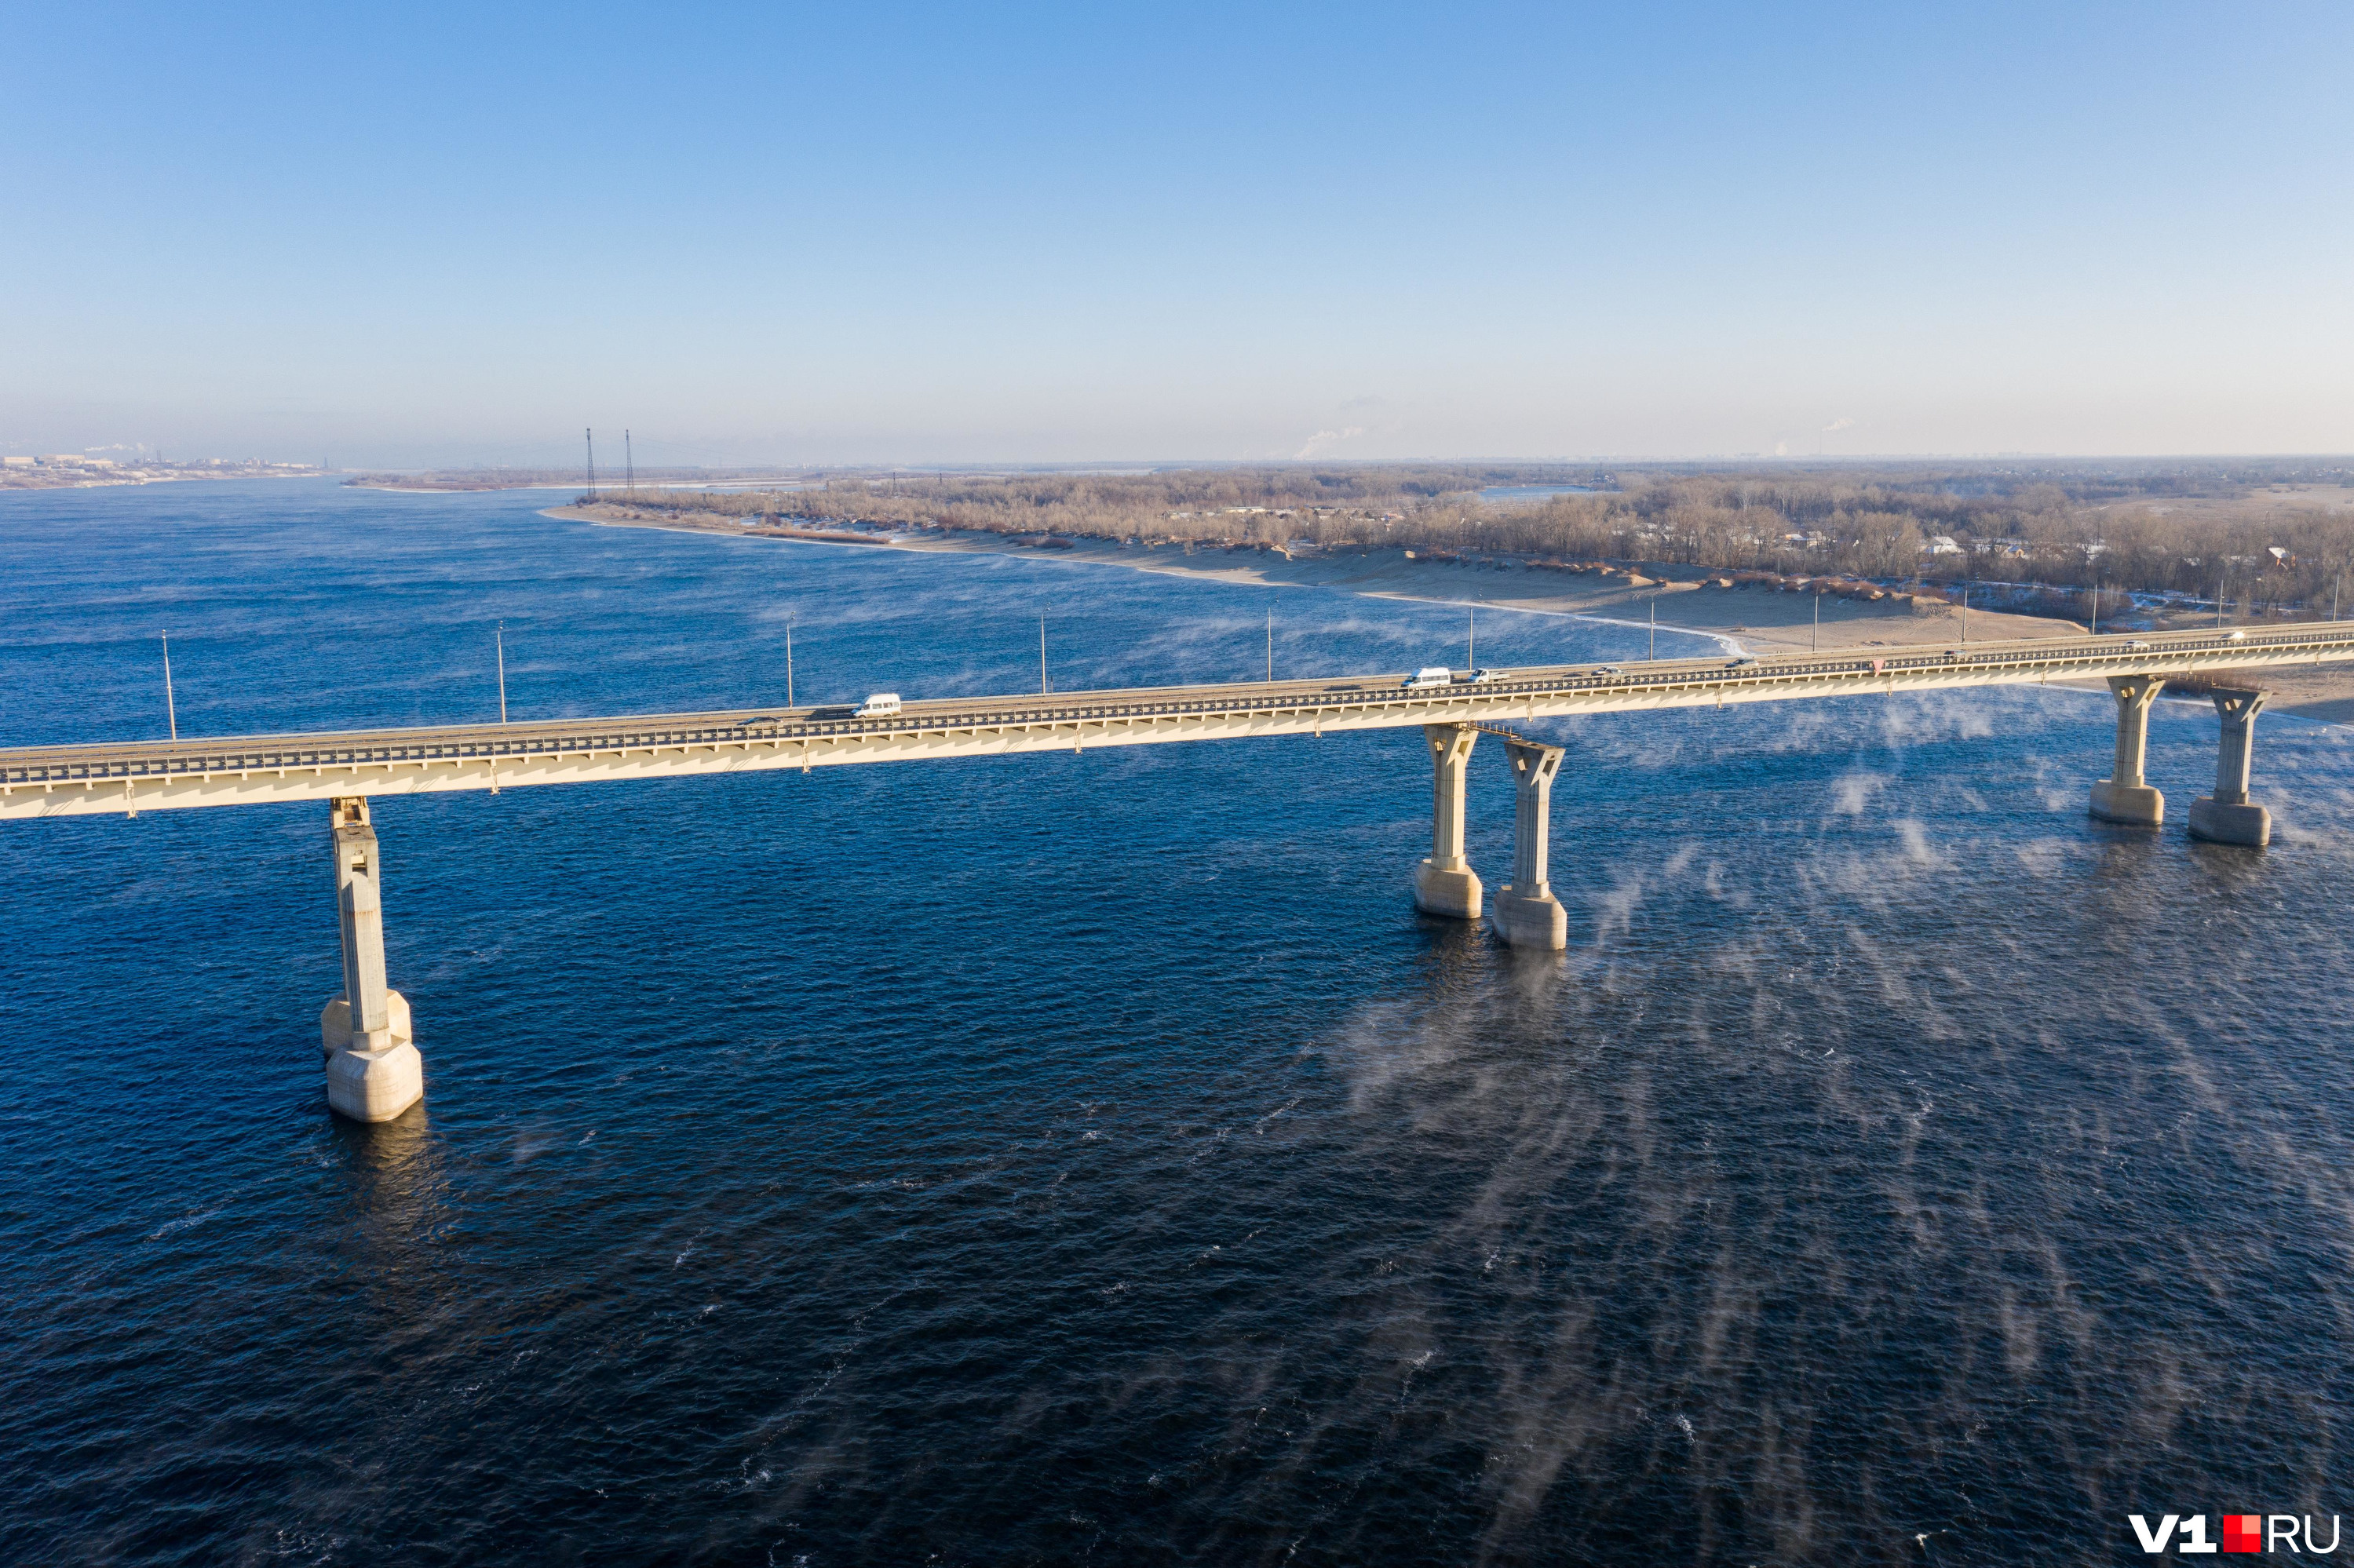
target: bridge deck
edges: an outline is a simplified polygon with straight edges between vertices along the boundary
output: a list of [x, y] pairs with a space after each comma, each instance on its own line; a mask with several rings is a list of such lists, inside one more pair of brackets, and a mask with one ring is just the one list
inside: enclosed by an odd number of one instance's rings
[[2259, 630], [2072, 638], [1734, 659], [1721, 655], [1607, 667], [1595, 664], [1513, 669], [1490, 683], [1408, 690], [1396, 673], [1313, 680], [913, 701], [893, 718], [856, 719], [841, 706], [567, 719], [524, 723], [0, 749], [0, 818], [81, 814], [811, 767], [1052, 749], [1457, 723], [1500, 724], [1569, 715], [2156, 673], [2165, 675], [2354, 659], [2354, 622]]

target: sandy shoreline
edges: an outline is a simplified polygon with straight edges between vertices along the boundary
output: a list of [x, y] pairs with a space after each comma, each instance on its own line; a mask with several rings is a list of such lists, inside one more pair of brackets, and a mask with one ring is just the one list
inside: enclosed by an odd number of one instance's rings
[[[1730, 648], [1763, 653], [1959, 641], [1963, 634], [1961, 612], [1950, 607], [1925, 614], [1911, 608], [1824, 597], [1818, 628], [1814, 595], [1764, 588], [1703, 587], [1701, 567], [1659, 567], [1664, 580], [1647, 586], [1555, 573], [1410, 559], [1403, 550], [1389, 549], [1290, 559], [1277, 552], [1164, 546], [1150, 548], [1097, 540], [1073, 540], [1067, 549], [1021, 546], [998, 535], [878, 535], [851, 544], [839, 533], [822, 537], [812, 533], [797, 536], [806, 542], [942, 553], [1018, 555], [1276, 588], [1320, 588], [1375, 597], [1562, 614], [1628, 625], [1646, 625], [1655, 612], [1660, 628], [1714, 637]], [[2272, 711], [2326, 722], [2354, 722], [2354, 670], [2326, 668], [2267, 671], [2264, 683], [2276, 693]], [[567, 505], [542, 511], [546, 517], [606, 525], [793, 540], [797, 535], [746, 526], [732, 516], [631, 517]], [[1967, 639], [1974, 642], [2084, 634], [2082, 623], [2050, 618], [1973, 609], [1967, 616]]]

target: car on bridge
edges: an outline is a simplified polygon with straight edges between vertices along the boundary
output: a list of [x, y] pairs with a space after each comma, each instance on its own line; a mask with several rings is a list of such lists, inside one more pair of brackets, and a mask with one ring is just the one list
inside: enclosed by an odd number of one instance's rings
[[869, 718], [895, 716], [900, 714], [902, 707], [901, 696], [895, 693], [876, 693], [869, 695], [854, 712], [852, 716], [857, 718]]
[[1447, 686], [1453, 683], [1452, 671], [1447, 667], [1435, 666], [1419, 668], [1401, 683], [1402, 689], [1417, 689]]

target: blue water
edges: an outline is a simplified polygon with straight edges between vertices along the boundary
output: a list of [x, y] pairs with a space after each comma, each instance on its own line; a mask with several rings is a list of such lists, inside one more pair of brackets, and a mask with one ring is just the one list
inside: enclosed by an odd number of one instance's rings
[[[2127, 1512], [2348, 1511], [2354, 1335], [2354, 1072], [2347, 1049], [2354, 768], [2345, 731], [2266, 717], [2256, 773], [2282, 841], [2260, 854], [2093, 824], [2082, 807], [2111, 744], [2105, 696], [2022, 690], [1598, 718], [1548, 726], [1571, 750], [1555, 801], [1554, 885], [1573, 913], [1565, 957], [1519, 955], [1407, 906], [1405, 875], [1427, 842], [1428, 767], [1414, 731], [378, 800], [391, 977], [414, 1005], [429, 1098], [399, 1123], [356, 1128], [324, 1110], [314, 1019], [339, 982], [323, 804], [0, 824], [0, 1560], [129, 1563], [1749, 1563], [2137, 1561]], [[504, 619], [516, 716], [776, 702], [789, 618], [802, 700], [1028, 687], [1043, 610], [1058, 687], [1255, 675], [1274, 606], [1278, 675], [1452, 662], [1461, 610], [1019, 557], [919, 555], [592, 527], [538, 517], [546, 494], [410, 497], [287, 482], [0, 497], [0, 746], [162, 733], [158, 631], [170, 630], [182, 733], [483, 719], [496, 711], [491, 629]], [[1642, 629], [1483, 613], [1481, 662], [1638, 655]], [[2160, 704], [2151, 771], [2179, 815], [2213, 769], [2211, 710]], [[1495, 884], [1510, 863], [1510, 784], [1486, 749], [1474, 755], [1473, 859]]]

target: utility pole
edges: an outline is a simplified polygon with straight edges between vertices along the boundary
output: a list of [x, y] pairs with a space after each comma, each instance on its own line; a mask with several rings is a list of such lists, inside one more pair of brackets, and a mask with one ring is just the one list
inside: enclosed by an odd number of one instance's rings
[[1656, 598], [1649, 601], [1649, 649], [1648, 657], [1651, 662], [1656, 662]]
[[1810, 652], [1819, 651], [1819, 631], [1821, 594], [1819, 590], [1813, 596], [1814, 604], [1813, 625], [1810, 634]]
[[504, 673], [504, 651], [503, 642], [504, 624], [502, 620], [497, 625], [495, 639], [500, 722], [504, 726], [507, 722], [507, 709]]
[[587, 450], [587, 487], [589, 499], [594, 500], [597, 495], [593, 452], [593, 428], [584, 428], [584, 435]]
[[2225, 593], [2228, 581], [2227, 572], [2219, 578], [2217, 610], [2217, 625], [2220, 630], [2225, 623]]
[[788, 673], [788, 708], [794, 706], [794, 685], [792, 636], [792, 623], [789, 617], [785, 633]]
[[631, 432], [625, 427], [625, 491], [634, 490], [633, 449], [631, 445]]
[[2100, 583], [2096, 574], [2093, 593], [2090, 627], [2090, 635], [2097, 636], [2100, 597]]
[[1967, 582], [1963, 585], [1961, 603], [1961, 640], [1966, 645], [1967, 641], [1968, 621], [1968, 586]]
[[1476, 670], [1476, 606], [1472, 606], [1469, 613], [1469, 617], [1467, 634], [1467, 667]]
[[160, 634], [163, 645], [163, 658], [167, 700], [167, 722], [171, 740], [176, 741], [176, 718], [171, 670], [168, 650], [168, 634]]
[[1267, 609], [1267, 648], [1266, 680], [1271, 684], [1273, 680], [1272, 666], [1272, 612], [1271, 603]]
[[1042, 694], [1051, 694], [1051, 687], [1048, 673], [1046, 643], [1046, 619], [1042, 612], [1039, 620], [1040, 636], [1039, 643]]

